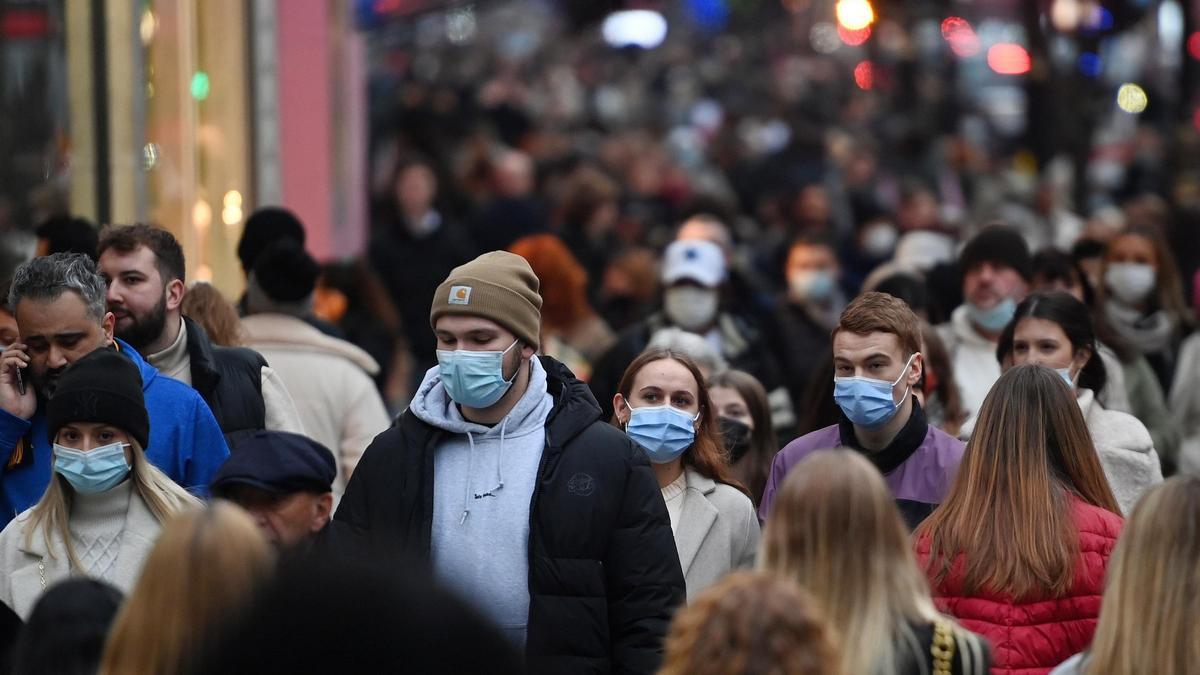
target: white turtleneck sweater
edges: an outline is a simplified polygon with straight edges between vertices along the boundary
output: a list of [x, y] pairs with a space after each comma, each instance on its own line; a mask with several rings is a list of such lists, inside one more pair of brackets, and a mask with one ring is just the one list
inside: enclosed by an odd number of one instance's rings
[[679, 476], [669, 484], [661, 489], [662, 495], [667, 508], [673, 533], [677, 533], [678, 524], [681, 512], [683, 500], [683, 496], [686, 491], [686, 472], [681, 472]]
[[[282, 431], [306, 435], [305, 429], [293, 400], [282, 380], [268, 365], [261, 369], [261, 392], [265, 409], [265, 428], [269, 430]], [[180, 318], [180, 329], [176, 338], [172, 344], [160, 352], [145, 355], [146, 360], [164, 375], [192, 386], [190, 355], [187, 349], [187, 324]]]
[[75, 493], [72, 500], [69, 523], [72, 545], [82, 567], [79, 571], [90, 577], [111, 582], [121, 545], [121, 534], [125, 530], [132, 492], [133, 480], [127, 479], [120, 484], [104, 492], [96, 494]]

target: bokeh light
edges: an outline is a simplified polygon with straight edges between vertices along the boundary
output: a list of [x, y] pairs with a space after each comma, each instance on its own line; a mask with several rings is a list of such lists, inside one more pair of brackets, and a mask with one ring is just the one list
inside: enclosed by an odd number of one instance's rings
[[941, 33], [953, 52], [960, 57], [970, 57], [979, 53], [981, 47], [979, 39], [972, 26], [966, 19], [956, 16], [952, 16], [945, 19], [941, 24]]
[[854, 79], [857, 86], [863, 90], [870, 90], [874, 87], [875, 83], [874, 65], [869, 61], [862, 61], [856, 65], [854, 72]]
[[1117, 104], [1120, 109], [1128, 113], [1134, 114], [1138, 114], [1144, 111], [1148, 104], [1148, 96], [1142, 87], [1133, 83], [1125, 83], [1120, 86], [1117, 95]]
[[987, 64], [994, 72], [1004, 75], [1021, 75], [1029, 72], [1031, 67], [1030, 55], [1023, 46], [1013, 43], [1002, 43], [991, 46], [987, 53]]
[[837, 30], [838, 37], [846, 44], [852, 46], [858, 46], [864, 44], [871, 36], [871, 29], [869, 26], [860, 30], [850, 30], [839, 24]]
[[868, 28], [875, 20], [874, 10], [869, 0], [838, 0], [834, 10], [839, 25], [850, 31], [858, 31]]

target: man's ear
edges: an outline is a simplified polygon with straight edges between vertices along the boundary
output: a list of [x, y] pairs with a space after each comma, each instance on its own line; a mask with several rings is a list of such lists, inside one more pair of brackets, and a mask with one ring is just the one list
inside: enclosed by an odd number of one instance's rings
[[167, 311], [174, 311], [180, 307], [186, 293], [186, 285], [181, 279], [175, 279], [166, 284], [164, 294], [165, 304]]
[[521, 349], [521, 354], [524, 360], [528, 360], [537, 354], [537, 349], [526, 343], [522, 340]]
[[924, 369], [924, 365], [923, 361], [924, 357], [923, 353], [917, 352], [913, 358], [912, 363], [909, 369], [907, 380], [907, 384], [915, 388], [921, 380]]
[[114, 342], [115, 320], [115, 315], [111, 312], [106, 312], [102, 320], [102, 330], [105, 337], [105, 346], [111, 346]]
[[333, 494], [329, 492], [319, 496], [315, 505], [312, 521], [310, 525], [310, 531], [314, 533], [319, 531], [325, 527], [330, 520], [333, 502]]

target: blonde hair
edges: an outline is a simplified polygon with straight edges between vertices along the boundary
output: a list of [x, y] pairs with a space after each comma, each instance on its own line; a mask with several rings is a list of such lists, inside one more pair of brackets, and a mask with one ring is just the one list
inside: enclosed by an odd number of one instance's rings
[[[129, 438], [131, 461], [130, 479], [135, 491], [159, 522], [163, 523], [182, 511], [200, 507], [202, 503], [179, 486], [147, 459], [143, 450], [136, 440]], [[81, 570], [82, 566], [74, 549], [69, 527], [69, 516], [75, 491], [61, 475], [55, 472], [43, 496], [31, 510], [28, 524], [24, 530], [26, 547], [31, 546], [36, 530], [41, 529], [49, 556], [57, 560], [54, 549], [53, 534], [59, 534], [72, 569]]]
[[[775, 497], [764, 532], [759, 567], [797, 581], [812, 594], [841, 638], [841, 661], [846, 673], [892, 673], [909, 657], [920, 659], [924, 657], [909, 624], [927, 624], [939, 619], [926, 580], [918, 566], [902, 519], [884, 479], [870, 462], [854, 451], [844, 449], [815, 451], [796, 465]], [[908, 656], [897, 653], [901, 646], [915, 651]]]
[[742, 571], [729, 574], [721, 582], [706, 590], [691, 604], [676, 613], [666, 640], [664, 664], [658, 675], [835, 675], [840, 672], [836, 635], [827, 625], [811, 596], [792, 581], [773, 575]]
[[1099, 621], [1085, 672], [1089, 674], [1134, 675], [1141, 673], [1190, 673], [1200, 661], [1200, 538], [1200, 478], [1176, 476], [1142, 496], [1126, 524], [1111, 557]]
[[102, 675], [157, 675], [184, 671], [195, 655], [217, 635], [220, 623], [236, 615], [248, 602], [257, 586], [267, 577], [274, 561], [271, 548], [249, 515], [230, 503], [217, 500], [207, 508], [185, 513], [168, 522], [147, 560], [140, 579], [115, 619], [98, 672]]

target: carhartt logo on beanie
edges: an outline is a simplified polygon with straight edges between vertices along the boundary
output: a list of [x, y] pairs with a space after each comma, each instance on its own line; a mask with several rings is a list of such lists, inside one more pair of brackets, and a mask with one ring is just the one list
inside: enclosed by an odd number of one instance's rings
[[91, 422], [109, 424], [126, 432], [144, 449], [148, 448], [150, 423], [144, 400], [141, 373], [133, 362], [113, 349], [101, 348], [81, 358], [64, 371], [47, 406], [47, 431], [52, 444], [58, 432], [65, 425], [77, 422]]
[[526, 260], [520, 256], [504, 251], [494, 251], [480, 256], [474, 260], [454, 269], [436, 291], [432, 303], [430, 321], [433, 328], [439, 318], [446, 315], [476, 316], [491, 320], [511, 331], [522, 341], [537, 349], [540, 341], [540, 313], [542, 299], [539, 293], [540, 282]]

